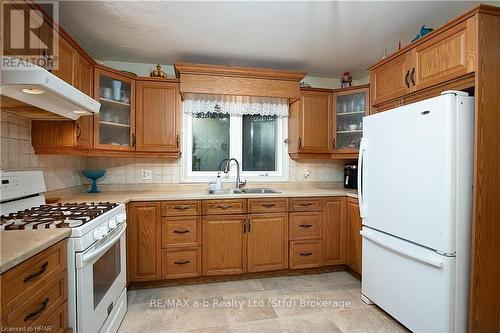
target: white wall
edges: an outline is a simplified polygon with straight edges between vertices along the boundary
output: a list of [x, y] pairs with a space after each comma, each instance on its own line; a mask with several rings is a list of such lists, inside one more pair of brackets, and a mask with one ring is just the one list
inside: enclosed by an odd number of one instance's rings
[[[132, 72], [140, 76], [149, 76], [150, 72], [155, 68], [156, 64], [135, 63], [129, 62], [107, 61], [101, 60], [97, 60], [97, 62], [113, 68]], [[312, 87], [332, 89], [340, 88], [340, 78], [332, 77], [324, 77], [310, 76], [306, 75], [303, 81], [309, 83]], [[171, 78], [175, 77], [174, 65], [160, 64], [162, 68], [167, 74]], [[369, 82], [369, 76], [367, 75], [364, 77], [353, 79], [353, 85], [362, 85]]]

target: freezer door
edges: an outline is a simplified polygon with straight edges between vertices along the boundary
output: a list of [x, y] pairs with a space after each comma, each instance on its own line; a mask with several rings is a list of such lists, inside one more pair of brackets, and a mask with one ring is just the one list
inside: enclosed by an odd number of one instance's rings
[[[433, 251], [386, 234], [363, 227], [362, 232], [363, 239], [362, 278], [362, 294], [407, 327], [414, 332], [466, 332], [467, 305], [456, 307], [455, 274], [455, 258], [442, 256]], [[466, 295], [468, 289], [464, 287], [461, 293]], [[468, 298], [464, 297], [461, 302], [466, 302]]]
[[[362, 166], [360, 203], [363, 225], [385, 232], [444, 253], [456, 253], [455, 243], [458, 205], [457, 192], [464, 198], [468, 196], [470, 206], [472, 167], [473, 121], [473, 103], [468, 103], [468, 108], [463, 108], [455, 95], [444, 95], [364, 118], [364, 133], [360, 151]], [[468, 100], [472, 97], [460, 97]]]

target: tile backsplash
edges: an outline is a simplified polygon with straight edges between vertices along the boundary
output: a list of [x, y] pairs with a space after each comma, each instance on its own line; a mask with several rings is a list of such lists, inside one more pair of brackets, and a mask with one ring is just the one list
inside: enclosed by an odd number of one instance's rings
[[[31, 142], [31, 121], [24, 118], [1, 112], [1, 156], [0, 167], [4, 170], [42, 170], [48, 191], [67, 188], [89, 183], [81, 174], [82, 169], [106, 169], [106, 175], [98, 182], [102, 184], [174, 184], [180, 182], [181, 164], [181, 159], [173, 161], [168, 159], [154, 158], [124, 158], [102, 157], [83, 157], [67, 155], [35, 155]], [[290, 182], [313, 181], [343, 181], [343, 163], [336, 161], [298, 161], [290, 160], [289, 175]], [[144, 169], [152, 170], [152, 180], [143, 180], [140, 173]], [[308, 169], [308, 177], [303, 176]]]
[[82, 185], [84, 180], [80, 174], [81, 170], [85, 168], [85, 158], [77, 156], [55, 155], [35, 155], [34, 151], [31, 144], [31, 121], [27, 119], [12, 115], [4, 112], [0, 112], [0, 117], [1, 128], [0, 132], [1, 152], [0, 168], [7, 171], [14, 170], [42, 170], [44, 175], [45, 183], [48, 191], [67, 188]]

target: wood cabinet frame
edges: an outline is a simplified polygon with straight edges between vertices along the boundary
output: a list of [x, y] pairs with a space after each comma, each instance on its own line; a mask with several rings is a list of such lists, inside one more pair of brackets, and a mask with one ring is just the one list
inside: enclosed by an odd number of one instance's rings
[[94, 118], [94, 149], [103, 149], [119, 151], [135, 151], [135, 80], [126, 75], [123, 74], [118, 71], [102, 66], [96, 65], [94, 72], [94, 98], [99, 101], [100, 91], [100, 76], [104, 75], [114, 79], [122, 81], [130, 84], [130, 129], [129, 138], [130, 146], [120, 146], [108, 144], [103, 144], [99, 143], [99, 117], [97, 114]]
[[367, 85], [357, 86], [341, 89], [334, 90], [333, 97], [333, 106], [332, 110], [333, 114], [332, 119], [333, 133], [332, 146], [332, 150], [333, 154], [339, 154], [340, 157], [343, 154], [350, 154], [352, 158], [357, 158], [357, 155], [360, 149], [354, 148], [336, 148], [337, 139], [337, 97], [342, 96], [358, 93], [365, 93], [365, 115], [369, 115], [370, 105], [370, 86], [368, 83]]

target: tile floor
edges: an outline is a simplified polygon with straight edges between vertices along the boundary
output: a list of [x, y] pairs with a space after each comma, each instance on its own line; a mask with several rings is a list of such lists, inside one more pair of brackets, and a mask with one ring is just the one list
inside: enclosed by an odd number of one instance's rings
[[120, 328], [120, 333], [155, 332], [256, 332], [260, 333], [273, 332], [350, 332], [409, 332], [376, 306], [369, 306], [360, 301], [360, 282], [345, 271], [289, 277], [277, 277], [205, 284], [128, 291], [128, 312]]

